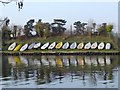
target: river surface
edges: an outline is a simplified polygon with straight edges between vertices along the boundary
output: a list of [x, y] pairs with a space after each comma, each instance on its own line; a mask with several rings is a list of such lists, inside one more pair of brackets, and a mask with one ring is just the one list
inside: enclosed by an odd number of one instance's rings
[[119, 61], [119, 56], [115, 55], [116, 56], [78, 56], [80, 55], [74, 56], [70, 56], [66, 55], [68, 56], [3, 56], [1, 60], [0, 65], [2, 65], [2, 75], [0, 75], [0, 81], [3, 81], [0, 84], [3, 88], [118, 88], [118, 71]]

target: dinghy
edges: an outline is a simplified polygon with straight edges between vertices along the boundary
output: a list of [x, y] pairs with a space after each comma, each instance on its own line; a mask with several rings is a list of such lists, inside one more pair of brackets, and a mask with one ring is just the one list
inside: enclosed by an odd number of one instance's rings
[[89, 42], [85, 45], [84, 49], [90, 49], [91, 47], [91, 43]]
[[75, 49], [77, 47], [77, 43], [75, 42], [70, 45], [70, 49]]
[[98, 44], [99, 43], [95, 42], [91, 45], [91, 49], [96, 49], [98, 45]]
[[59, 42], [56, 46], [56, 47], [54, 48], [59, 49], [62, 47], [63, 43], [61, 42]]
[[84, 45], [84, 43], [82, 42], [78, 44], [77, 49], [83, 49]]
[[28, 45], [29, 44], [27, 44], [23, 45], [20, 49], [20, 51], [25, 51], [27, 49]]
[[104, 42], [101, 42], [98, 46], [99, 51], [100, 50], [103, 49], [105, 45]]
[[62, 48], [64, 49], [68, 49], [69, 45], [69, 43], [67, 41], [63, 46]]
[[11, 44], [8, 48], [8, 50], [12, 51], [16, 46], [18, 44], [15, 42]]
[[41, 49], [45, 49], [49, 46], [49, 42], [45, 43], [41, 48]]
[[105, 49], [109, 50], [110, 48], [111, 50], [111, 44], [110, 43], [106, 43]]
[[34, 49], [33, 48], [35, 44], [36, 43], [31, 43], [28, 47], [29, 51], [30, 49]]
[[53, 49], [55, 47], [56, 43], [57, 42], [53, 42], [48, 48], [49, 49]]
[[19, 44], [18, 47], [17, 45], [13, 51], [17, 51], [20, 50], [21, 46], [22, 48], [22, 44]]
[[40, 41], [39, 43], [35, 44], [33, 48], [37, 49], [37, 47], [38, 49], [41, 45]]

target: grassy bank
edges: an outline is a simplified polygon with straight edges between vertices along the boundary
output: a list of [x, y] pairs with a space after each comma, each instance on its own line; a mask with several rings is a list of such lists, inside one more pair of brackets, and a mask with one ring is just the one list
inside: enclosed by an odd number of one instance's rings
[[[69, 37], [65, 36], [53, 36], [55, 37], [50, 37], [46, 39], [47, 38], [35, 37], [28, 39], [21, 40], [21, 41], [17, 39], [16, 40], [12, 40], [8, 41], [6, 46], [4, 46], [5, 49], [3, 50], [8, 50], [7, 49], [10, 44], [11, 43], [15, 42], [20, 43], [24, 43], [22, 44], [26, 43], [30, 44], [30, 43], [34, 42], [38, 43], [36, 42], [41, 42], [43, 44], [47, 42], [51, 42], [49, 43], [56, 42], [70, 42], [68, 43], [78, 42], [76, 43], [85, 42], [83, 43], [92, 42], [90, 43], [96, 42], [100, 43], [101, 42], [106, 42], [104, 43], [110, 42], [112, 44], [112, 48], [111, 53], [113, 51], [117, 51], [119, 49], [118, 46], [114, 40], [108, 37], [100, 36], [91, 36], [93, 37], [89, 36], [69, 36], [71, 37], [67, 36]], [[58, 51], [71, 52], [69, 51], [73, 52], [71, 51], [77, 52], [75, 51], [79, 52], [83, 52], [87, 50], [76, 50], [78, 49], [72, 50], [69, 49], [65, 50], [61, 49], [59, 50], [53, 49], [55, 50], [42, 50], [38, 49], [38, 50], [33, 49], [35, 50], [24, 51], [27, 52], [42, 52], [42, 51], [46, 52], [53, 51], [51, 52], [55, 51], [56, 52]], [[96, 49], [97, 50], [88, 50], [91, 52], [95, 51], [98, 52], [100, 51]], [[102, 52], [105, 51], [106, 52], [110, 52], [107, 50], [102, 50]], [[3, 51], [5, 52], [7, 51]]]

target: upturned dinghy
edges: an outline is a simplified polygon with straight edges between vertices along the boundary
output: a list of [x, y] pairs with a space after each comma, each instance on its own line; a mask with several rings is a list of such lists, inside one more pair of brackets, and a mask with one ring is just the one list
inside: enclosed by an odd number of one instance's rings
[[75, 42], [70, 45], [70, 49], [75, 49], [77, 47], [77, 43]]
[[68, 49], [69, 45], [69, 43], [67, 41], [63, 46], [62, 48], [64, 49]]
[[16, 46], [18, 44], [15, 42], [11, 44], [8, 48], [8, 50], [12, 51]]
[[77, 49], [83, 49], [84, 45], [84, 43], [82, 42], [78, 44]]
[[91, 47], [91, 43], [89, 42], [85, 45], [84, 49], [90, 49]]
[[99, 51], [100, 50], [103, 49], [105, 45], [104, 42], [101, 42], [98, 46]]
[[98, 44], [99, 43], [95, 42], [91, 45], [91, 49], [96, 49], [98, 45]]
[[110, 43], [106, 43], [105, 49], [109, 50], [110, 48], [111, 50], [111, 44]]
[[56, 47], [54, 48], [59, 49], [62, 47], [63, 43], [61, 42], [59, 42], [56, 46]]
[[22, 48], [22, 44], [19, 44], [18, 47], [17, 45], [13, 51], [17, 51], [20, 50], [21, 46]]
[[45, 49], [49, 46], [49, 42], [45, 43], [41, 48], [41, 49]]
[[33, 48], [37, 49], [37, 47], [38, 49], [41, 45], [40, 41], [39, 43], [35, 44]]
[[35, 44], [36, 43], [31, 43], [28, 47], [29, 51], [30, 49], [34, 49], [33, 48]]
[[20, 51], [25, 51], [27, 49], [28, 45], [29, 44], [27, 44], [23, 45], [20, 49]]
[[51, 43], [53, 44], [49, 44], [51, 45], [47, 48], [49, 49], [53, 49], [55, 47], [56, 43], [56, 42]]

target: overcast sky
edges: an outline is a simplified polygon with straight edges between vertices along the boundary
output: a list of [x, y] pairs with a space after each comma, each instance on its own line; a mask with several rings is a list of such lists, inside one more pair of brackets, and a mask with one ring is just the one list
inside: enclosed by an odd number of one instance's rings
[[9, 23], [14, 24], [19, 24], [23, 25], [30, 19], [35, 19], [37, 21], [38, 19], [42, 19], [43, 22], [53, 22], [53, 19], [56, 18], [61, 18], [67, 20], [66, 27], [68, 27], [76, 21], [80, 20], [82, 22], [86, 22], [91, 19], [92, 19], [97, 23], [99, 24], [103, 22], [112, 23], [114, 23], [116, 28], [118, 25], [118, 2], [75, 2], [71, 1], [73, 2], [24, 2], [24, 6], [22, 10], [19, 12], [16, 4], [14, 3], [9, 4], [5, 6], [4, 7], [1, 3], [0, 6], [1, 8], [2, 6], [2, 17], [10, 17], [8, 18], [12, 21]]

